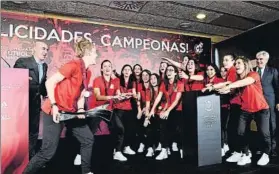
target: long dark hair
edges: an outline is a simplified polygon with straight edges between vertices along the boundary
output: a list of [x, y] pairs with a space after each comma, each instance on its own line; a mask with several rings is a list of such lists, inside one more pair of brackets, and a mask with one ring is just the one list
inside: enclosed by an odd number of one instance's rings
[[[143, 70], [143, 69], [141, 65], [139, 64], [135, 64], [132, 69], [133, 80], [136, 82], [137, 82], [137, 79], [134, 71], [137, 65], [138, 66], [139, 66], [142, 72]], [[139, 83], [142, 83], [141, 78], [140, 76], [140, 80]], [[141, 77], [141, 74], [140, 75]]]
[[162, 73], [160, 70], [161, 65], [165, 63], [166, 64], [168, 65], [168, 63], [163, 61], [163, 62], [160, 63], [159, 70], [159, 75], [161, 79], [162, 75], [163, 75], [164, 75], [164, 79], [165, 77], [165, 73], [163, 74]]
[[169, 67], [173, 67], [174, 68], [174, 72], [177, 73], [174, 79], [174, 83], [173, 83], [176, 88], [177, 82], [179, 80], [178, 69], [176, 66], [172, 65], [168, 65], [166, 69], [165, 74], [164, 82], [167, 92], [169, 88], [169, 78], [168, 80], [166, 73], [167, 75], [167, 70]]
[[[103, 64], [106, 62], [108, 62], [112, 65], [111, 61], [110, 61], [106, 59], [107, 60], [102, 61], [101, 65], [101, 69], [103, 68]], [[103, 71], [101, 70], [101, 75], [103, 75]]]
[[[156, 73], [152, 73], [150, 76], [150, 78], [154, 75], [156, 77], [157, 81], [158, 92], [159, 92], [159, 88], [161, 83], [161, 76]], [[156, 98], [155, 97], [155, 90], [153, 86], [151, 84], [151, 89], [150, 87], [151, 91], [151, 99], [150, 103], [153, 105]], [[163, 95], [160, 103], [163, 102], [167, 101], [166, 100], [166, 98], [164, 94]]]
[[142, 70], [142, 71], [140, 75], [140, 81], [143, 83], [141, 83], [143, 91], [147, 91], [146, 90], [142, 77], [143, 72], [146, 72], [149, 76], [149, 85], [150, 87], [150, 82], [151, 72], [149, 70], [146, 69]]
[[[213, 67], [213, 70], [214, 68], [216, 75], [215, 73], [215, 77], [220, 78], [222, 78], [220, 72], [220, 71], [216, 64], [212, 63], [211, 63], [207, 65], [206, 66], [205, 71], [207, 71], [207, 69], [209, 66]], [[209, 78], [207, 74], [208, 73], [203, 73], [205, 74], [204, 83], [207, 84], [209, 83]]]
[[190, 61], [194, 61], [195, 67], [195, 69], [194, 74], [198, 74], [196, 73], [200, 72], [200, 68], [199, 64], [196, 59], [190, 58], [189, 58], [188, 62], [185, 68], [186, 71], [184, 72], [188, 75], [189, 75], [189, 71], [188, 71], [187, 67], [190, 62]]
[[[122, 67], [121, 71], [120, 80], [120, 86], [125, 87], [123, 88], [127, 87], [125, 85], [125, 81], [123, 72], [124, 68], [129, 67], [131, 70], [132, 72], [132, 68], [131, 65], [127, 64], [126, 64]], [[127, 89], [132, 89], [133, 87], [133, 82], [132, 73], [129, 78], [128, 83]]]

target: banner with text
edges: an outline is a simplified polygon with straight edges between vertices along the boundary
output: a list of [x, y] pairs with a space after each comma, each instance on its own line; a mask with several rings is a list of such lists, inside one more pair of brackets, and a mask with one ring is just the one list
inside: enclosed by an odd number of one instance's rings
[[206, 64], [211, 62], [211, 40], [207, 38], [175, 34], [123, 27], [98, 24], [82, 21], [76, 19], [20, 13], [5, 11], [1, 13], [2, 17], [1, 36], [1, 43], [2, 66], [13, 66], [15, 61], [20, 57], [26, 57], [32, 55], [32, 41], [39, 40], [46, 42], [49, 46], [49, 55], [45, 62], [49, 64], [48, 76], [52, 75], [62, 65], [75, 57], [73, 45], [76, 38], [82, 36], [93, 41], [96, 45], [100, 55], [97, 61], [97, 65], [90, 69], [94, 75], [89, 81], [92, 83], [94, 77], [100, 75], [100, 64], [103, 60], [108, 59], [113, 63], [114, 68], [119, 74], [123, 64], [128, 64], [133, 65], [139, 63], [144, 69], [148, 69], [154, 72], [158, 72], [158, 68], [161, 61], [161, 57], [168, 57], [180, 62], [186, 54], [196, 56], [201, 64]]

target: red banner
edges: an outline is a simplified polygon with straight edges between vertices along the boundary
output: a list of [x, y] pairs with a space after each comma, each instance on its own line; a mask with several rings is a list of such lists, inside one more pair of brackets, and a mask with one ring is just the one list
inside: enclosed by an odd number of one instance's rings
[[[90, 80], [91, 84], [96, 76], [100, 75], [100, 64], [104, 59], [109, 59], [118, 73], [124, 64], [128, 64], [133, 65], [139, 63], [144, 69], [148, 69], [154, 72], [158, 72], [159, 65], [161, 61], [161, 57], [168, 57], [180, 62], [186, 54], [195, 55], [201, 64], [211, 63], [211, 40], [207, 38], [198, 37], [179, 34], [166, 33], [122, 26], [115, 26], [103, 24], [99, 24], [75, 19], [56, 16], [52, 16], [2, 11], [1, 14], [2, 19], [1, 34], [1, 55], [12, 67], [18, 57], [26, 57], [31, 55], [32, 51], [32, 42], [35, 40], [41, 40], [48, 44], [50, 49], [48, 58], [45, 60], [49, 67], [47, 75], [50, 76], [62, 65], [75, 57], [73, 46], [74, 41], [77, 37], [82, 36], [94, 42], [100, 55], [96, 65], [91, 70], [94, 75]], [[5, 67], [5, 62], [1, 64]]]
[[29, 81], [29, 74], [28, 70], [20, 69], [13, 69], [1, 68], [1, 174], [22, 174], [23, 171], [28, 162], [29, 155], [28, 144], [28, 105], [29, 97], [28, 93]]

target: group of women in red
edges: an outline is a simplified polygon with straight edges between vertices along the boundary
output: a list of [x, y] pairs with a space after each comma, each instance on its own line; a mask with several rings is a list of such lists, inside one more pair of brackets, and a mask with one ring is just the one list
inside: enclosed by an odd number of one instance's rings
[[[251, 156], [249, 152], [245, 134], [246, 128], [250, 120], [254, 118], [261, 133], [265, 145], [263, 151], [263, 155], [258, 162], [258, 165], [266, 165], [269, 161], [268, 155], [270, 150], [270, 139], [268, 131], [268, 106], [263, 96], [261, 84], [259, 76], [256, 72], [253, 72], [248, 59], [244, 57], [238, 57], [236, 58], [232, 55], [226, 55], [223, 59], [223, 65], [220, 70], [215, 64], [206, 65], [205, 70], [201, 70], [197, 61], [193, 58], [186, 55], [181, 63], [163, 57], [159, 69], [159, 73], [152, 73], [138, 64], [132, 66], [127, 64], [123, 66], [119, 75], [114, 73], [112, 63], [108, 60], [104, 60], [101, 65], [101, 76], [96, 78], [93, 82], [93, 94], [90, 98], [89, 103], [89, 109], [99, 106], [112, 99], [116, 101], [113, 106], [113, 115], [111, 123], [111, 132], [115, 138], [114, 151], [113, 159], [121, 161], [127, 161], [125, 154], [131, 155], [146, 152], [145, 157], [152, 157], [156, 149], [162, 151], [154, 158], [157, 160], [167, 159], [172, 151], [180, 151], [183, 158], [182, 146], [183, 128], [187, 124], [182, 113], [182, 93], [192, 91], [215, 91], [221, 95], [221, 121], [222, 143], [221, 151], [223, 157], [228, 151], [233, 154], [226, 160], [229, 162], [237, 162], [238, 165], [244, 165], [251, 162]], [[134, 142], [138, 142], [137, 147], [133, 146]], [[102, 120], [100, 124], [106, 124]]]

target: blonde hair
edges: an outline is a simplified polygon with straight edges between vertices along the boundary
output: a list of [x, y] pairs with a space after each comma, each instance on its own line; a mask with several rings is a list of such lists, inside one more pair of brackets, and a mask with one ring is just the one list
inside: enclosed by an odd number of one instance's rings
[[79, 38], [75, 44], [75, 51], [77, 55], [77, 57], [81, 58], [85, 56], [85, 54], [87, 51], [91, 51], [94, 47], [95, 49], [95, 45], [87, 39], [83, 38], [80, 38], [80, 40]]
[[253, 71], [252, 65], [250, 60], [244, 56], [238, 56], [237, 58], [236, 56], [235, 62], [239, 59], [243, 61], [244, 66], [245, 70], [244, 68], [245, 78], [248, 74], [249, 73]]

